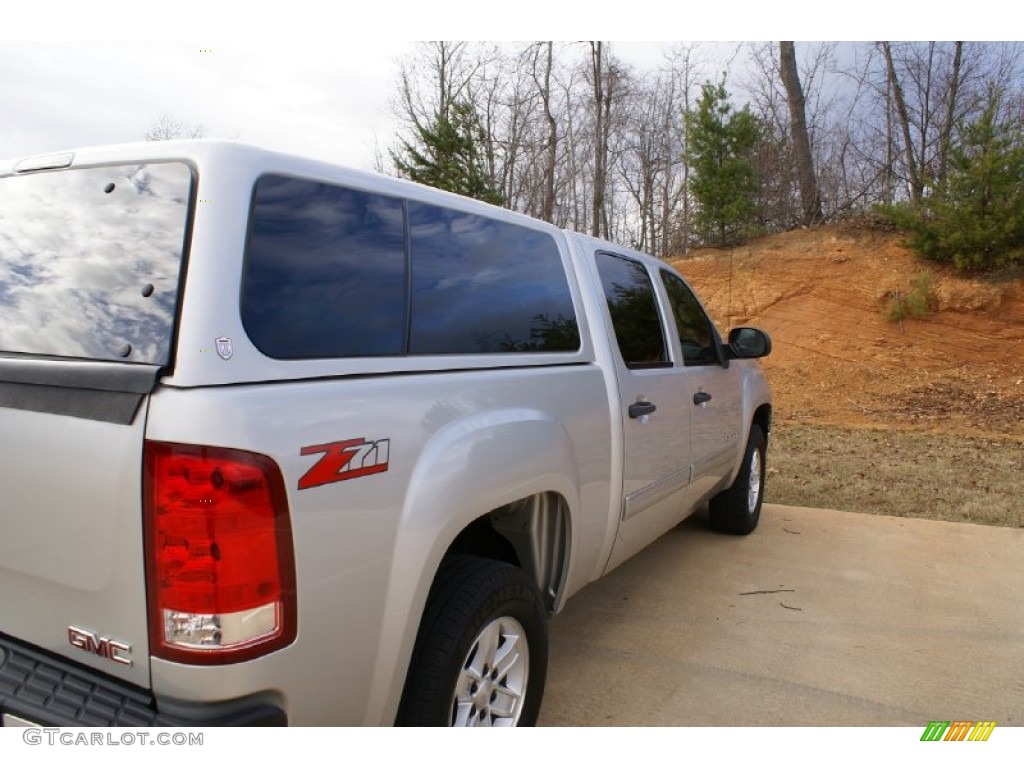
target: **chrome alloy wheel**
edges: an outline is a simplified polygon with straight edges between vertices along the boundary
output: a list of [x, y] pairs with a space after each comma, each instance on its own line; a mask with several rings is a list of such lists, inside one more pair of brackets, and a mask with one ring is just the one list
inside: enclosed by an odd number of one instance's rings
[[757, 509], [758, 504], [761, 492], [761, 452], [755, 448], [751, 454], [748, 484], [748, 512], [752, 515]]
[[459, 674], [452, 703], [452, 726], [517, 726], [526, 697], [526, 689], [529, 676], [529, 651], [526, 633], [522, 625], [513, 617], [504, 616], [495, 619], [484, 627], [473, 642]]

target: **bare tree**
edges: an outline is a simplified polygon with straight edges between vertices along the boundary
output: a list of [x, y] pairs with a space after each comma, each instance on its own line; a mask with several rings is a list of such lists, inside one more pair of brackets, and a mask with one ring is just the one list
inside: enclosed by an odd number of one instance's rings
[[[635, 73], [617, 60], [606, 41], [539, 41], [518, 45], [434, 41], [424, 43], [402, 65], [394, 105], [407, 136], [417, 124], [432, 120], [443, 107], [462, 100], [474, 105], [484, 129], [483, 158], [509, 207], [566, 227], [636, 246], [661, 257], [685, 252], [690, 240], [691, 196], [685, 150], [689, 142], [685, 119], [712, 64], [706, 49], [677, 45], [660, 71]], [[1020, 43], [816, 43], [792, 49], [787, 42], [738, 46], [754, 59], [739, 87], [768, 131], [754, 158], [761, 177], [756, 224], [770, 232], [802, 223], [869, 211], [873, 205], [927, 194], [931, 184], [946, 173], [946, 156], [959, 140], [958, 126], [978, 111], [990, 80], [1006, 92], [1005, 104], [1024, 111]]]
[[[669, 88], [674, 95], [670, 106], [678, 121], [678, 143], [672, 147], [666, 160], [669, 165], [663, 177], [661, 192], [662, 202], [662, 245], [661, 254], [663, 258], [673, 252], [686, 253], [689, 246], [691, 227], [691, 201], [689, 193], [689, 179], [690, 169], [685, 160], [689, 144], [688, 127], [688, 117], [692, 110], [701, 73], [702, 62], [698, 53], [698, 44], [677, 44], [668, 55]], [[673, 166], [681, 169], [681, 176], [675, 180], [671, 171]]]
[[456, 100], [469, 100], [471, 84], [479, 68], [479, 61], [472, 58], [469, 43], [462, 41], [426, 41], [419, 44], [414, 52], [400, 63], [398, 92], [392, 107], [395, 116], [407, 126], [418, 128], [430, 125], [439, 114], [444, 114]]
[[189, 124], [168, 113], [164, 113], [149, 126], [144, 137], [146, 141], [158, 141], [180, 139], [196, 139], [205, 137], [207, 129], [201, 124]]
[[902, 162], [898, 170], [912, 202], [919, 203], [933, 184], [946, 176], [950, 149], [955, 143], [957, 126], [966, 119], [981, 113], [990, 84], [1017, 94], [1021, 89], [1021, 45], [1017, 43], [959, 42], [881, 42], [876, 45], [883, 58], [885, 87], [892, 104], [893, 116], [897, 129], [895, 139], [900, 146], [897, 156]]
[[[913, 203], [919, 204], [923, 196], [924, 184], [911, 132], [911, 126], [909, 112], [903, 93], [903, 88], [897, 74], [893, 58], [890, 42], [881, 42], [881, 48], [885, 59], [889, 85], [895, 105], [896, 113], [903, 136], [905, 165], [908, 176], [910, 196]], [[925, 125], [922, 121], [922, 132]]]
[[605, 77], [606, 67], [603, 54], [603, 41], [590, 41], [591, 72], [594, 104], [594, 184], [592, 204], [591, 234], [595, 237], [601, 237], [602, 231], [607, 232], [607, 214], [605, 208], [608, 139], [607, 130], [607, 119], [610, 109], [612, 94]]
[[554, 222], [556, 165], [558, 157], [558, 124], [553, 109], [552, 75], [554, 66], [554, 55], [553, 40], [534, 44], [529, 50], [531, 62], [531, 74], [541, 105], [546, 130], [543, 148], [544, 153], [543, 168], [543, 183], [540, 208], [540, 218], [549, 222]]
[[960, 85], [963, 45], [963, 41], [959, 41], [955, 44], [955, 51], [948, 95], [946, 101], [947, 106], [945, 120], [941, 133], [941, 144], [938, 177], [939, 182], [945, 180], [947, 174], [948, 160], [953, 129], [956, 118], [957, 97]]
[[589, 59], [586, 72], [590, 90], [590, 135], [592, 143], [592, 180], [590, 230], [592, 235], [600, 237], [610, 237], [612, 216], [609, 211], [616, 191], [611, 187], [609, 170], [614, 166], [614, 156], [616, 149], [612, 146], [616, 131], [621, 130], [622, 116], [619, 109], [619, 100], [624, 98], [629, 76], [624, 66], [612, 53], [608, 45], [602, 41], [589, 41]]
[[792, 138], [796, 165], [800, 183], [803, 225], [809, 226], [822, 221], [822, 210], [806, 121], [805, 99], [798, 72], [794, 43], [790, 41], [779, 42], [780, 53], [780, 75], [786, 91], [790, 120], [790, 134]]
[[655, 73], [633, 78], [630, 88], [620, 101], [625, 118], [613, 189], [622, 188], [624, 198], [630, 202], [630, 207], [616, 206], [616, 216], [622, 223], [627, 240], [632, 246], [666, 259], [673, 251], [682, 252], [686, 238], [682, 231], [674, 231], [683, 224], [678, 209], [685, 204], [683, 141], [683, 117], [687, 109], [679, 102], [686, 97], [686, 88], [679, 83], [689, 75], [673, 66], [679, 62], [672, 59], [667, 67]]

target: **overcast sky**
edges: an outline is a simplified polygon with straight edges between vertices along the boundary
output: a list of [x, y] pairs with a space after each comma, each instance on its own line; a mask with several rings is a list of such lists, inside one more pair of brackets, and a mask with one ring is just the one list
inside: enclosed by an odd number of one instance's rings
[[[376, 143], [386, 148], [395, 132], [388, 101], [396, 88], [397, 61], [415, 50], [413, 42], [388, 40], [305, 45], [226, 43], [100, 43], [92, 42], [0, 43], [0, 158], [18, 157], [74, 147], [142, 140], [146, 132], [164, 113], [190, 124], [203, 124], [209, 137], [233, 139], [367, 169], [373, 168]], [[667, 43], [622, 43], [613, 46], [617, 53], [640, 68], [657, 67]]]
[[[30, 0], [4, 10], [3, 36], [51, 37], [62, 42], [0, 42], [0, 160], [88, 145], [138, 141], [164, 113], [188, 123], [204, 125], [208, 136], [234, 139], [365, 169], [373, 168], [376, 147], [386, 148], [396, 132], [388, 104], [396, 85], [397, 59], [413, 50], [415, 39], [607, 39], [621, 58], [641, 70], [656, 68], [668, 43], [620, 42], [654, 36], [677, 36], [700, 40], [749, 39], [883, 39], [869, 12], [843, 19], [825, 15], [818, 0], [767, 3], [745, 0], [700, 5], [643, 0], [552, 3], [548, 0], [485, 3], [475, 0], [315, 2], [311, 0], [235, 3], [189, 0], [160, 4], [107, 0], [77, 3]], [[886, 31], [941, 39], [943, 30], [924, 29], [915, 21], [901, 29], [888, 0], [862, 0], [857, 8], [886, 7]], [[932, 4], [933, 19], [942, 17], [940, 2]]]
[[203, 124], [210, 137], [234, 138], [276, 149], [315, 155], [344, 164], [371, 167], [375, 137], [391, 133], [387, 96], [394, 83], [395, 60], [407, 47], [401, 42], [361, 44], [351, 42], [328, 51], [316, 45], [307, 48], [201, 42], [193, 43], [0, 43], [0, 154], [4, 158], [80, 146], [142, 140], [148, 128], [166, 112], [185, 122]]

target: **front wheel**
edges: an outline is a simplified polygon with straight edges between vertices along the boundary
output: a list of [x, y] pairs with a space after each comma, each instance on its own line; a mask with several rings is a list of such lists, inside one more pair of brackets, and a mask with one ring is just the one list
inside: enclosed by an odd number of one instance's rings
[[732, 486], [714, 497], [710, 503], [710, 522], [713, 528], [721, 532], [738, 535], [750, 534], [758, 525], [764, 489], [765, 475], [766, 438], [758, 424], [752, 424], [742, 466]]
[[536, 723], [544, 688], [547, 662], [547, 616], [537, 590], [520, 569], [502, 562], [472, 556], [456, 556], [443, 566], [432, 587], [416, 642], [397, 721], [399, 725], [480, 726], [528, 726]]

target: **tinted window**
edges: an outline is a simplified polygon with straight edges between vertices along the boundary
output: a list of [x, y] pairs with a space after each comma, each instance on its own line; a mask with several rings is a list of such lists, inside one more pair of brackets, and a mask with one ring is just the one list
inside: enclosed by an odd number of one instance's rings
[[180, 163], [153, 163], [38, 173], [0, 179], [0, 351], [53, 356], [166, 364], [169, 360], [192, 183], [191, 169]]
[[621, 355], [627, 366], [633, 368], [658, 366], [670, 364], [651, 280], [644, 266], [637, 261], [605, 253], [598, 253], [596, 259], [597, 265]]
[[412, 314], [410, 352], [414, 354], [574, 351], [579, 348], [580, 338], [569, 288], [556, 243], [549, 234], [475, 215], [410, 201], [409, 210], [412, 274]]
[[699, 365], [719, 362], [711, 323], [693, 293], [679, 277], [666, 271], [662, 271], [662, 276], [673, 314], [682, 349], [683, 358], [686, 365]]
[[400, 200], [316, 182], [274, 175], [262, 176], [255, 188], [242, 311], [243, 322], [251, 339], [260, 350], [272, 358], [302, 358], [389, 355], [403, 353], [406, 322], [406, 274], [403, 206]]

